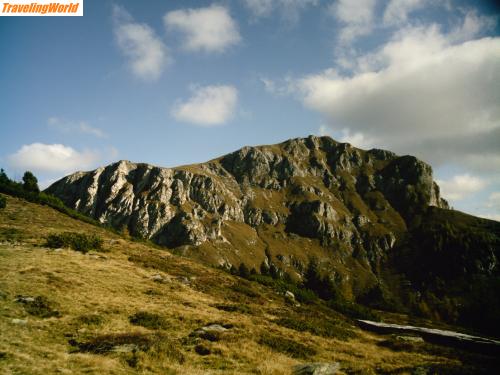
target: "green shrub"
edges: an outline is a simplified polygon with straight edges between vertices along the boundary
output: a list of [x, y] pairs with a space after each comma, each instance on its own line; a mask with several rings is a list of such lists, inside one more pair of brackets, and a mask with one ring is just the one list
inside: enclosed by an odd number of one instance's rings
[[86, 341], [80, 342], [73, 339], [68, 341], [70, 345], [76, 348], [75, 351], [99, 354], [105, 354], [113, 351], [116, 346], [125, 345], [134, 345], [138, 350], [145, 351], [149, 350], [154, 343], [155, 337], [148, 334], [133, 332], [135, 333], [122, 333], [101, 335], [93, 337]]
[[51, 302], [44, 296], [38, 296], [34, 298], [18, 296], [18, 301], [24, 305], [26, 312], [32, 315], [42, 318], [57, 317], [61, 316], [60, 312], [54, 309]]
[[394, 351], [399, 352], [403, 351], [406, 352], [412, 352], [417, 351], [419, 346], [411, 342], [407, 342], [399, 340], [393, 339], [387, 339], [389, 340], [384, 340], [378, 343], [377, 345], [383, 347], [388, 348]]
[[28, 192], [39, 193], [40, 191], [38, 185], [38, 181], [36, 177], [34, 176], [32, 172], [28, 171], [26, 171], [23, 176], [22, 181], [23, 179], [23, 189]]
[[318, 299], [317, 295], [312, 291], [306, 288], [301, 287], [293, 283], [287, 281], [283, 279], [276, 279], [268, 275], [257, 274], [249, 276], [249, 280], [254, 281], [266, 286], [274, 289], [280, 293], [284, 294], [287, 290], [293, 293], [297, 301], [303, 303], [312, 303]]
[[280, 336], [268, 334], [263, 334], [260, 338], [258, 342], [259, 344], [267, 346], [273, 350], [291, 356], [289, 357], [297, 358], [306, 359], [316, 354], [317, 352], [315, 349], [305, 345], [289, 339]]
[[0, 239], [9, 241], [10, 242], [17, 242], [21, 241], [24, 237], [24, 233], [20, 230], [15, 228], [0, 228]]
[[340, 299], [332, 300], [327, 302], [328, 307], [349, 317], [355, 319], [371, 320], [376, 321], [380, 321], [381, 319], [377, 313], [372, 310], [368, 308], [350, 301]]
[[248, 279], [250, 275], [250, 272], [247, 266], [243, 263], [241, 263], [238, 269], [238, 272], [239, 276], [244, 278]]
[[132, 367], [137, 367], [139, 361], [141, 356], [136, 357], [137, 351], [144, 352], [153, 361], [161, 362], [168, 359], [169, 363], [173, 361], [181, 364], [185, 362], [184, 355], [176, 343], [164, 335], [156, 334], [150, 334], [135, 332], [128, 332], [124, 333], [114, 333], [94, 336], [82, 341], [72, 339], [67, 342], [73, 347], [71, 351], [106, 355], [113, 352], [118, 346], [129, 346], [133, 347], [133, 351], [125, 358], [127, 363]]
[[247, 314], [252, 314], [252, 311], [248, 305], [242, 304], [229, 305], [225, 304], [218, 304], [214, 306], [220, 310], [228, 312], [237, 312]]
[[167, 323], [163, 317], [157, 314], [144, 311], [140, 311], [135, 314], [130, 316], [129, 319], [130, 323], [152, 329], [162, 329], [167, 327]]
[[6, 198], [4, 196], [0, 195], [0, 209], [5, 208], [6, 206]]
[[57, 248], [68, 247], [74, 250], [79, 252], [86, 253], [90, 250], [102, 250], [103, 239], [98, 236], [93, 234], [89, 235], [73, 232], [65, 232], [58, 234], [50, 234], [47, 238], [46, 246], [50, 248]]
[[[256, 298], [261, 296], [259, 293], [254, 290], [248, 285], [246, 285], [242, 283], [238, 283], [231, 286], [231, 289], [236, 292], [247, 296], [252, 298]], [[246, 282], [246, 283], [250, 284], [247, 282]]]
[[353, 332], [347, 328], [340, 322], [334, 322], [324, 319], [306, 318], [308, 319], [296, 319], [292, 317], [285, 317], [273, 322], [279, 325], [300, 332], [309, 332], [316, 336], [331, 337], [343, 340], [354, 337]]
[[92, 325], [96, 326], [101, 325], [104, 321], [103, 317], [97, 314], [89, 314], [85, 315], [82, 315], [77, 317], [76, 319], [79, 323], [87, 325]]
[[37, 179], [33, 175], [34, 181], [29, 175], [27, 184], [14, 181], [8, 177], [3, 169], [0, 169], [0, 192], [5, 194], [24, 199], [30, 202], [48, 206], [53, 208], [60, 212], [78, 220], [83, 221], [96, 226], [103, 226], [101, 223], [85, 215], [67, 207], [60, 199], [52, 195], [42, 192], [38, 192], [35, 185], [32, 183]]

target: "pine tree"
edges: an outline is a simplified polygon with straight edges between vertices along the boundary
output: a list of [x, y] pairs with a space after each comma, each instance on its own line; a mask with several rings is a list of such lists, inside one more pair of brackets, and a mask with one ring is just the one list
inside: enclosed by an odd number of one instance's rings
[[241, 263], [238, 270], [238, 274], [242, 277], [245, 278], [249, 278], [250, 274], [250, 272], [247, 266], [243, 263]]
[[39, 193], [40, 191], [38, 185], [38, 181], [37, 179], [32, 172], [28, 171], [26, 171], [23, 176], [22, 181], [23, 179], [23, 189], [28, 192]]
[[270, 271], [269, 267], [265, 261], [263, 261], [260, 266], [260, 273], [263, 275], [268, 276]]

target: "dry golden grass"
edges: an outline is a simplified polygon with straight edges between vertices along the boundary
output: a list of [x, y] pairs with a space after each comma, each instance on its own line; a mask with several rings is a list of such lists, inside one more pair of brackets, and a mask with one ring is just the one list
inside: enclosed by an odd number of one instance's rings
[[[248, 282], [144, 243], [134, 242], [107, 231], [69, 218], [49, 208], [8, 197], [7, 208], [0, 211], [0, 373], [5, 374], [133, 374], [288, 374], [295, 364], [311, 361], [340, 361], [343, 372], [348, 374], [405, 373], [411, 368], [431, 365], [460, 366], [460, 362], [453, 356], [431, 354], [427, 351], [413, 352], [396, 351], [376, 345], [385, 338], [363, 332], [352, 326], [355, 337], [346, 341], [316, 336], [308, 332], [300, 332], [274, 324], [272, 320], [299, 314], [325, 314], [324, 310], [315, 310], [315, 306], [300, 308], [287, 305], [283, 297], [260, 285]], [[84, 254], [68, 249], [51, 250], [43, 246], [45, 236], [63, 231], [72, 231], [97, 234], [103, 238], [106, 252]], [[99, 354], [79, 349], [77, 345], [103, 339], [104, 337], [130, 340], [147, 340], [148, 349], [132, 352], [107, 352]], [[284, 337], [312, 348], [318, 353], [307, 359], [296, 359], [260, 344], [259, 339], [266, 334]], [[28, 314], [23, 304], [16, 301], [17, 295], [46, 297], [52, 307], [60, 312], [60, 317], [42, 318]], [[189, 336], [193, 331], [212, 322], [228, 324], [234, 326], [213, 342]], [[149, 329], [131, 324], [128, 318], [140, 310], [158, 314], [165, 323], [159, 329]], [[219, 309], [216, 305], [245, 305], [244, 309], [229, 311]], [[203, 345], [212, 353], [203, 357], [195, 352], [195, 345]], [[248, 287], [253, 293], [238, 293]]]

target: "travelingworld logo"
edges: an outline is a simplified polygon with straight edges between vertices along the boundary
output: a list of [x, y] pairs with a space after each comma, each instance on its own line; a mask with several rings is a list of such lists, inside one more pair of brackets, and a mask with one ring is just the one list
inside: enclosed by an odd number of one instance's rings
[[55, 2], [52, 0], [14, 0], [10, 1], [0, 1], [0, 16], [83, 16], [83, 0], [75, 0]]

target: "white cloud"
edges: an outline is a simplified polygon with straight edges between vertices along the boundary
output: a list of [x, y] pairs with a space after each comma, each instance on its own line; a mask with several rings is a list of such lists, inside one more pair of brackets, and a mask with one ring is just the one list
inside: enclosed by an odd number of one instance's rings
[[391, 0], [386, 7], [384, 12], [383, 19], [384, 23], [388, 25], [394, 25], [404, 23], [406, 22], [410, 13], [427, 5], [428, 0]]
[[334, 137], [333, 134], [332, 129], [325, 125], [321, 125], [318, 130], [318, 134], [321, 136], [328, 136], [333, 138]]
[[[358, 148], [364, 149], [368, 149], [372, 148], [376, 144], [376, 140], [367, 138], [364, 134], [360, 132], [352, 133], [349, 129], [345, 128], [346, 129], [342, 129], [339, 140], [341, 142], [349, 143], [354, 146]], [[321, 125], [318, 130], [318, 134], [321, 136], [329, 136], [335, 139], [336, 138], [333, 132], [332, 128], [326, 125]]]
[[170, 59], [167, 48], [151, 27], [145, 24], [136, 23], [132, 18], [128, 12], [119, 6], [115, 5], [113, 9], [114, 32], [119, 47], [128, 60], [131, 69], [134, 74], [141, 79], [150, 81], [158, 79], [165, 67], [170, 61]]
[[59, 131], [67, 133], [73, 132], [77, 132], [94, 136], [98, 138], [106, 138], [107, 136], [101, 129], [91, 126], [87, 122], [83, 121], [77, 122], [69, 121], [62, 119], [58, 117], [51, 117], [47, 120], [49, 127], [56, 129]]
[[319, 4], [319, 0], [243, 0], [244, 5], [249, 9], [255, 18], [268, 17], [275, 11], [279, 13], [283, 19], [290, 24], [294, 24], [299, 20], [301, 11], [310, 6], [315, 6]]
[[[443, 161], [443, 157], [458, 162], [470, 159], [478, 160], [478, 154], [500, 155], [500, 66], [500, 38], [485, 38], [453, 45], [450, 35], [443, 35], [437, 27], [404, 29], [375, 53], [359, 57], [356, 63], [357, 68], [352, 75], [342, 75], [331, 69], [296, 80], [292, 87], [306, 106], [323, 114], [331, 126], [338, 130], [347, 128], [353, 133], [362, 133], [365, 137], [384, 141], [380, 146], [389, 147], [397, 152], [412, 153], [434, 163]], [[464, 144], [462, 148], [455, 146], [451, 140], [469, 140], [473, 138], [476, 143]], [[482, 144], [488, 145], [482, 150]]]
[[168, 30], [177, 30], [184, 34], [184, 48], [189, 51], [222, 52], [231, 46], [238, 44], [241, 39], [236, 22], [232, 18], [227, 8], [219, 5], [214, 5], [204, 8], [176, 10], [167, 13], [164, 17], [164, 24]]
[[288, 76], [281, 80], [275, 80], [263, 77], [260, 78], [260, 82], [263, 84], [265, 91], [276, 96], [282, 96], [289, 95], [293, 92], [291, 89], [294, 79]]
[[457, 175], [448, 180], [436, 180], [436, 181], [440, 187], [441, 195], [446, 199], [453, 201], [458, 201], [463, 199], [472, 194], [482, 190], [487, 186], [487, 182], [478, 177], [467, 174]]
[[269, 16], [272, 12], [276, 3], [276, 0], [243, 0], [245, 6], [252, 12], [255, 17], [265, 17]]
[[47, 172], [56, 173], [69, 172], [90, 167], [99, 159], [99, 154], [92, 151], [84, 151], [80, 152], [70, 147], [59, 144], [52, 144], [34, 143], [29, 145], [24, 145], [17, 151], [9, 156], [8, 159], [12, 167], [21, 170], [30, 170], [34, 172]]
[[500, 211], [500, 191], [495, 191], [497, 192], [492, 192], [489, 197], [486, 206], [487, 204], [487, 207], [496, 209], [499, 213]]
[[369, 138], [361, 132], [357, 132], [353, 133], [348, 129], [342, 129], [342, 135], [340, 139], [341, 142], [346, 142], [351, 144], [356, 147], [364, 149], [369, 149], [373, 147], [377, 142], [373, 139]]
[[376, 1], [374, 0], [339, 0], [333, 3], [332, 3], [329, 9], [330, 13], [338, 19], [343, 25], [340, 31], [339, 40], [342, 45], [348, 44], [359, 37], [367, 34], [372, 30]]
[[498, 20], [497, 17], [491, 16], [479, 15], [476, 11], [472, 10], [466, 13], [462, 22], [452, 30], [449, 36], [449, 39], [456, 42], [461, 42], [469, 40], [476, 37], [481, 34], [485, 32], [493, 29], [496, 25]]
[[237, 89], [231, 86], [220, 85], [218, 86], [212, 86], [196, 87], [192, 88], [193, 96], [186, 101], [180, 102], [173, 107], [172, 114], [177, 121], [192, 123], [201, 126], [209, 127], [224, 124], [233, 117], [238, 98], [238, 94]]
[[480, 214], [477, 216], [492, 220], [499, 221], [500, 223], [500, 214], [488, 213], [484, 213], [486, 214]]

